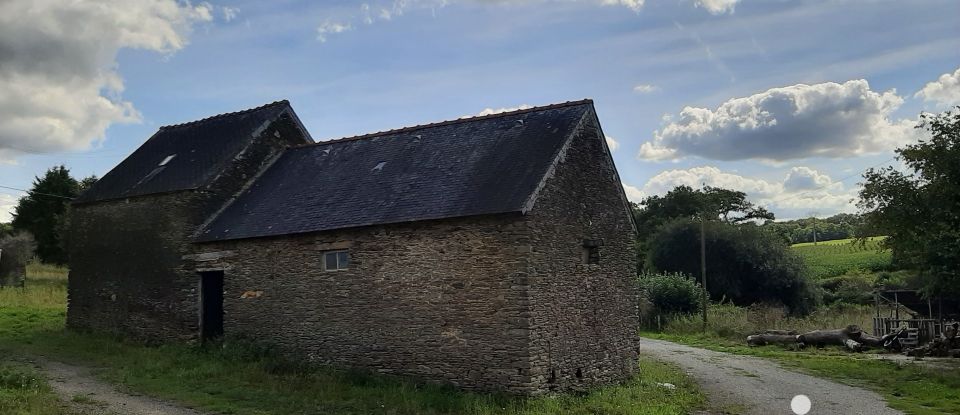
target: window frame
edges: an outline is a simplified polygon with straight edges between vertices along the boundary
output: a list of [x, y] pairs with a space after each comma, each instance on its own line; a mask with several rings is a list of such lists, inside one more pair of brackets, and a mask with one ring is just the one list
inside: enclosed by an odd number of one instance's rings
[[[344, 271], [350, 269], [350, 257], [348, 249], [337, 249], [335, 250], [329, 250], [323, 251], [322, 264], [322, 268], [324, 272], [331, 272]], [[332, 253], [336, 259], [336, 265], [333, 269], [329, 267], [328, 258]], [[341, 255], [345, 255], [346, 259], [345, 264], [341, 265]]]

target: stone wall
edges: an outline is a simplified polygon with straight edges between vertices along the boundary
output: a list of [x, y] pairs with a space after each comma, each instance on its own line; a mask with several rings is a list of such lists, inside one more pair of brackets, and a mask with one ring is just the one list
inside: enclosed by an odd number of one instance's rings
[[197, 189], [72, 205], [67, 325], [73, 329], [108, 331], [151, 341], [195, 339], [198, 334], [198, 276], [195, 271], [184, 271], [181, 258], [195, 253], [196, 245], [192, 243], [194, 234], [199, 227], [258, 174], [277, 155], [286, 147], [303, 143], [305, 139], [290, 119], [275, 122], [236, 156], [207, 187]]
[[[205, 254], [192, 257], [195, 262], [185, 269], [224, 269], [224, 335], [254, 337], [317, 363], [364, 368], [384, 373], [409, 375], [475, 390], [507, 390], [518, 393], [530, 393], [527, 319], [529, 307], [526, 275], [517, 271], [525, 268], [529, 244], [526, 226], [518, 214], [377, 226], [305, 235], [205, 243]], [[351, 263], [347, 270], [323, 271], [322, 260], [325, 250], [348, 249]]]
[[189, 339], [197, 330], [196, 302], [196, 276], [179, 275], [181, 256], [194, 249], [188, 237], [202, 218], [196, 212], [195, 205], [202, 200], [203, 195], [190, 191], [73, 206], [69, 271], [67, 325], [73, 329], [86, 329], [126, 334], [139, 338], [154, 340]]
[[[592, 114], [588, 114], [582, 129], [569, 146], [551, 178], [547, 180], [527, 218], [531, 231], [531, 245], [534, 249], [530, 257], [532, 382], [540, 388], [558, 390], [582, 389], [599, 384], [622, 381], [634, 375], [637, 363], [637, 335], [638, 323], [635, 278], [634, 228], [618, 177]], [[599, 264], [587, 264], [586, 240], [588, 245], [599, 245]]]

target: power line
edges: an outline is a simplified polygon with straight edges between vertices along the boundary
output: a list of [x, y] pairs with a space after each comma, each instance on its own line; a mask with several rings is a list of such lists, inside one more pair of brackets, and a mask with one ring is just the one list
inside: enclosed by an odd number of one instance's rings
[[39, 192], [23, 189], [12, 187], [0, 185], [0, 188], [8, 189], [23, 192], [30, 194], [35, 194], [45, 196], [61, 198], [70, 200], [74, 198], [61, 195], [51, 194], [47, 193]]

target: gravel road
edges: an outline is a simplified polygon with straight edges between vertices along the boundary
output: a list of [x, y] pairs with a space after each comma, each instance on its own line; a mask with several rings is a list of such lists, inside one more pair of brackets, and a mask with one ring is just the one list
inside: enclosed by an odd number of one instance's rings
[[664, 361], [675, 363], [684, 369], [703, 389], [708, 396], [713, 410], [723, 412], [764, 415], [793, 414], [790, 403], [795, 395], [807, 395], [812, 403], [809, 415], [834, 414], [894, 415], [903, 413], [887, 407], [883, 398], [874, 392], [787, 370], [771, 361], [755, 357], [736, 355], [696, 348], [665, 341], [641, 338], [641, 351]]

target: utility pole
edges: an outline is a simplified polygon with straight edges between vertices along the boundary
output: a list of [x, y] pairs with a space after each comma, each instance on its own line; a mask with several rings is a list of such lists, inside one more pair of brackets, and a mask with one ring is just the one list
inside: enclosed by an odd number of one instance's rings
[[705, 248], [705, 223], [704, 214], [701, 212], [700, 219], [700, 255], [701, 275], [702, 293], [701, 297], [702, 313], [702, 331], [706, 334], [707, 322], [707, 315], [708, 299], [707, 290], [706, 271]]
[[[710, 207], [708, 206], [701, 206], [700, 217], [700, 257], [701, 279], [702, 292], [701, 295], [702, 323], [702, 332], [706, 334], [707, 326], [707, 317], [708, 299], [706, 273], [705, 244], [705, 217]], [[701, 189], [706, 190], [705, 183], [701, 183]]]

